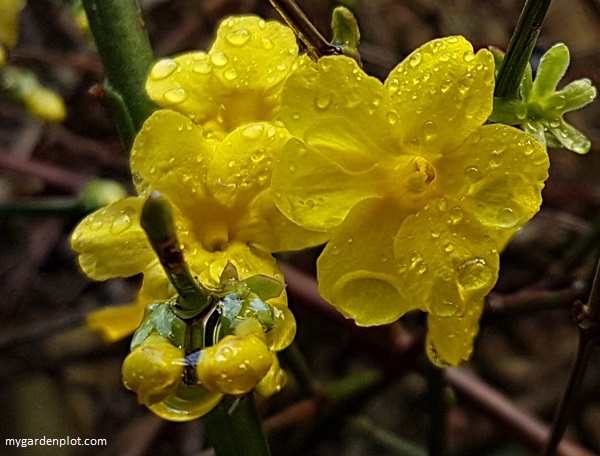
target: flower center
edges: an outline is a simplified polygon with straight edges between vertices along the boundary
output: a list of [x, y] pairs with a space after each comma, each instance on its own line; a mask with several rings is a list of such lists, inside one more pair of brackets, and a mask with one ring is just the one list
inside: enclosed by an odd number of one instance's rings
[[203, 226], [201, 233], [201, 241], [205, 249], [210, 252], [222, 251], [226, 249], [229, 239], [229, 232], [227, 223], [225, 221], [215, 218]]
[[431, 184], [435, 181], [436, 171], [433, 165], [422, 157], [414, 156], [412, 157], [403, 157], [397, 160], [388, 177], [388, 191], [391, 197], [399, 203], [402, 207], [414, 209], [420, 206], [423, 199], [427, 198], [432, 188]]

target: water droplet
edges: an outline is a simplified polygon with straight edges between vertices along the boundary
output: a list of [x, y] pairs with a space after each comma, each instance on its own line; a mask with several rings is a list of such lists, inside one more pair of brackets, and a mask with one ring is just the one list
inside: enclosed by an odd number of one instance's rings
[[292, 116], [293, 119], [295, 120], [299, 120], [300, 118], [301, 117], [299, 112], [294, 112]]
[[238, 75], [238, 74], [237, 70], [233, 68], [228, 68], [223, 74], [224, 78], [229, 81], [232, 81], [236, 79]]
[[517, 224], [519, 217], [515, 210], [509, 207], [505, 207], [499, 212], [496, 220], [498, 225], [503, 228], [509, 228], [514, 226]]
[[475, 59], [475, 55], [471, 50], [467, 51], [463, 54], [463, 60], [466, 62], [470, 62], [474, 60]]
[[435, 229], [432, 230], [431, 231], [431, 237], [435, 239], [439, 238], [441, 234], [442, 233], [439, 230]]
[[260, 138], [263, 134], [264, 130], [264, 125], [260, 124], [254, 124], [247, 127], [243, 130], [242, 131], [242, 136], [248, 139], [256, 140]]
[[240, 29], [229, 33], [226, 36], [226, 40], [234, 46], [242, 46], [247, 43], [250, 39], [251, 35], [247, 29]]
[[442, 93], [446, 93], [450, 88], [452, 85], [452, 79], [447, 78], [442, 82], [440, 86], [440, 90]]
[[181, 103], [187, 99], [188, 95], [186, 90], [180, 87], [175, 88], [171, 89], [164, 93], [163, 97], [168, 103], [177, 104]]
[[481, 178], [481, 174], [479, 170], [480, 169], [475, 166], [470, 166], [466, 168], [465, 173], [465, 177], [468, 182], [473, 183], [479, 181]]
[[122, 233], [128, 229], [132, 225], [132, 221], [131, 216], [126, 212], [124, 212], [117, 217], [113, 221], [110, 229], [111, 233], [117, 235]]
[[161, 80], [166, 78], [172, 74], [179, 66], [177, 62], [171, 59], [164, 59], [157, 62], [152, 69], [150, 74], [150, 78], [156, 80]]
[[474, 81], [474, 78], [472, 74], [468, 73], [459, 78], [458, 83], [458, 87], [460, 92], [464, 94], [465, 92], [469, 90], [472, 85]]
[[282, 71], [286, 71], [288, 68], [287, 64], [283, 63], [281, 63], [276, 66], [276, 68], [277, 70]]
[[436, 124], [432, 121], [426, 121], [423, 127], [424, 129], [425, 141], [430, 141], [434, 139], [437, 135], [437, 128]]
[[550, 128], [556, 128], [560, 127], [560, 121], [558, 119], [554, 119], [550, 121], [548, 125], [549, 125]]
[[331, 104], [332, 99], [332, 95], [331, 92], [326, 91], [328, 92], [318, 92], [315, 98], [315, 107], [320, 110], [326, 110]]
[[263, 148], [252, 153], [250, 157], [251, 159], [254, 163], [258, 163], [264, 159], [265, 155]]
[[450, 211], [450, 216], [449, 223], [455, 225], [462, 221], [462, 220], [464, 216], [463, 210], [458, 206], [454, 206]]
[[213, 53], [210, 58], [212, 63], [216, 66], [218, 67], [222, 67], [226, 65], [229, 61], [228, 57], [222, 52], [220, 51], [216, 51], [218, 52]]
[[479, 289], [489, 285], [493, 278], [493, 273], [491, 269], [483, 258], [475, 258], [464, 262], [457, 269], [459, 283], [464, 289], [471, 290]]
[[386, 116], [387, 118], [388, 123], [393, 126], [396, 124], [399, 118], [398, 113], [395, 111], [389, 111]]
[[420, 52], [414, 52], [409, 58], [409, 65], [413, 68], [417, 68], [415, 67], [419, 66], [422, 61], [422, 56]]
[[444, 248], [444, 250], [448, 253], [452, 252], [455, 248], [453, 244], [451, 243], [447, 243]]
[[93, 222], [92, 222], [90, 226], [90, 229], [94, 231], [96, 231], [100, 230], [103, 226], [103, 222], [101, 220], [97, 220]]
[[380, 261], [385, 263], [386, 261], [387, 263], [388, 259], [387, 255], [383, 254], [381, 254], [380, 257]]
[[291, 173], [294, 173], [296, 169], [296, 166], [294, 164], [290, 164], [289, 163], [288, 168]]
[[439, 56], [439, 61], [444, 62], [448, 62], [452, 57], [450, 53], [446, 52], [445, 52]]
[[354, 243], [353, 242], [353, 238], [351, 237], [350, 237], [347, 239], [347, 243], [350, 244]]
[[392, 96], [398, 92], [400, 83], [398, 79], [397, 78], [393, 78], [388, 81], [387, 86], [389, 92]]
[[273, 49], [274, 45], [272, 41], [268, 38], [267, 39], [266, 37], [261, 39], [261, 47], [262, 45], [263, 49], [268, 50]]

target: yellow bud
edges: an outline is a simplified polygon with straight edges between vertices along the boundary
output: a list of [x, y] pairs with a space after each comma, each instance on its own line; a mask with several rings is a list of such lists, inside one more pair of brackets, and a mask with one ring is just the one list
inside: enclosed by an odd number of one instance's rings
[[261, 397], [269, 397], [281, 391], [281, 389], [287, 384], [287, 376], [284, 370], [280, 368], [280, 364], [276, 355], [273, 355], [273, 362], [268, 372], [260, 382], [256, 386], [255, 390]]
[[252, 333], [242, 336], [227, 336], [214, 346], [206, 348], [202, 351], [197, 364], [197, 373], [200, 384], [209, 390], [232, 395], [241, 395], [250, 392], [263, 378], [268, 372], [273, 362], [273, 357], [266, 344], [259, 335]]
[[66, 109], [62, 97], [56, 93], [43, 87], [39, 87], [29, 93], [25, 96], [24, 103], [27, 110], [33, 115], [49, 122], [62, 122], [66, 116]]
[[181, 383], [184, 367], [184, 350], [173, 345], [164, 337], [157, 335], [150, 335], [141, 345], [136, 348], [125, 358], [122, 368], [122, 377], [123, 383], [127, 388], [136, 392], [139, 402], [148, 406], [162, 401], [177, 390]]

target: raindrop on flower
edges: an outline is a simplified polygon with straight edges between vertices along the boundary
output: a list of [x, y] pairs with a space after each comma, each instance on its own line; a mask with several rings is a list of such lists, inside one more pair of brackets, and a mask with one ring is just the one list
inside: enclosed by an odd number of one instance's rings
[[265, 37], [261, 39], [261, 46], [264, 48], [262, 49], [268, 50], [273, 49], [274, 45], [272, 41], [268, 38]]
[[93, 231], [97, 231], [101, 229], [103, 226], [103, 222], [99, 220], [95, 221], [90, 225], [90, 227]]
[[186, 90], [180, 87], [178, 87], [169, 90], [163, 94], [163, 98], [168, 102], [173, 104], [177, 104], [182, 102], [186, 100], [188, 96], [188, 94]]
[[448, 253], [452, 252], [455, 248], [453, 244], [451, 243], [447, 243], [444, 248], [444, 250]]
[[236, 79], [238, 75], [238, 74], [237, 70], [233, 68], [228, 68], [223, 74], [224, 78], [229, 81], [232, 81]]
[[506, 207], [499, 212], [496, 220], [498, 225], [503, 228], [509, 228], [514, 226], [518, 223], [519, 219], [518, 215], [512, 208]]
[[397, 122], [399, 118], [399, 117], [396, 111], [389, 111], [386, 116], [388, 123], [392, 126], [394, 126]]
[[467, 51], [463, 54], [463, 60], [466, 62], [470, 62], [474, 60], [475, 59], [475, 55], [471, 50]]
[[177, 62], [171, 59], [163, 59], [156, 63], [152, 69], [150, 74], [150, 78], [156, 80], [161, 80], [166, 78], [172, 74], [179, 66]]
[[226, 65], [227, 64], [229, 60], [227, 56], [222, 52], [220, 51], [216, 51], [218, 52], [213, 53], [210, 58], [212, 63], [216, 66], [218, 67], [222, 67]]
[[241, 133], [244, 138], [255, 140], [259, 139], [263, 134], [264, 130], [264, 126], [261, 124], [255, 124], [247, 127]]
[[230, 33], [226, 35], [226, 40], [231, 44], [235, 46], [242, 46], [247, 43], [250, 39], [251, 35], [247, 29], [240, 29]]
[[316, 95], [315, 100], [315, 107], [320, 110], [324, 110], [328, 108], [331, 104], [332, 98], [332, 94], [329, 92], [320, 92]]
[[479, 289], [488, 285], [493, 278], [491, 267], [490, 269], [483, 258], [474, 258], [463, 263], [457, 268], [458, 276], [458, 281], [462, 287], [468, 290]]
[[419, 66], [422, 61], [422, 56], [420, 52], [414, 52], [409, 58], [409, 65], [413, 68], [417, 68], [415, 67]]
[[463, 219], [464, 215], [464, 214], [461, 208], [457, 206], [454, 206], [450, 211], [450, 218], [449, 222], [454, 225], [458, 223]]
[[468, 73], [459, 78], [458, 83], [458, 87], [460, 92], [464, 94], [472, 85], [474, 81], [474, 78], [472, 74]]
[[432, 121], [426, 121], [423, 127], [426, 142], [427, 141], [429, 141], [433, 139], [437, 136], [437, 128], [436, 124]]
[[208, 62], [204, 61], [200, 62], [198, 62], [193, 65], [192, 70], [197, 73], [200, 74], [208, 74], [212, 71], [212, 67], [211, 66]]

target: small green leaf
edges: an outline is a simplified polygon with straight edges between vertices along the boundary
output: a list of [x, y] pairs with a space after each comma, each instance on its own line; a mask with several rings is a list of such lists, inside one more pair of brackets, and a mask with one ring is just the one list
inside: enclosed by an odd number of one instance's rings
[[[591, 143], [589, 139], [575, 128], [567, 123], [562, 119], [557, 126], [550, 125], [548, 128], [549, 131], [558, 142], [565, 148], [580, 154], [586, 154], [591, 149]], [[547, 132], [546, 137], [549, 136]]]
[[554, 46], [545, 53], [542, 57], [539, 64], [536, 76], [531, 93], [531, 97], [536, 98], [542, 98], [551, 94], [556, 90], [559, 82], [565, 73], [570, 61], [569, 52], [566, 45], [561, 43]]
[[186, 332], [187, 326], [184, 321], [177, 317], [172, 310], [172, 302], [168, 301], [166, 302], [158, 302], [150, 304], [147, 308], [141, 324], [135, 332], [132, 339], [130, 347], [131, 351], [141, 344], [152, 334], [157, 334], [169, 339], [175, 345], [179, 347], [183, 347], [185, 343]]
[[255, 275], [244, 280], [248, 287], [262, 299], [266, 300], [279, 297], [285, 288], [285, 285], [275, 279], [265, 275]]
[[343, 6], [338, 6], [333, 10], [331, 27], [333, 32], [332, 44], [340, 47], [344, 55], [352, 58], [361, 64], [361, 60], [358, 48], [360, 40], [360, 32], [358, 24], [352, 12], [347, 8]]
[[547, 110], [557, 110], [561, 112], [569, 112], [580, 108], [590, 103], [596, 98], [597, 92], [596, 88], [593, 86], [591, 80], [587, 79], [582, 79], [571, 82], [561, 90], [554, 93], [549, 97], [546, 103]]

